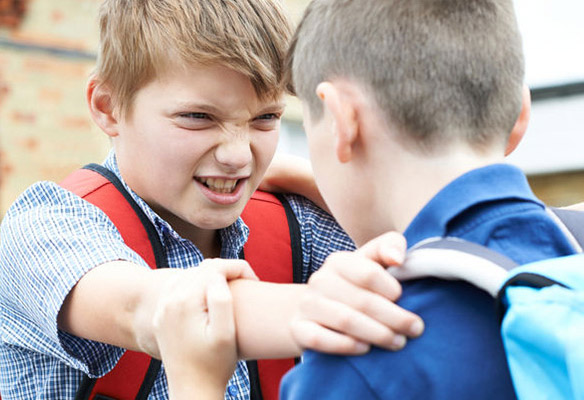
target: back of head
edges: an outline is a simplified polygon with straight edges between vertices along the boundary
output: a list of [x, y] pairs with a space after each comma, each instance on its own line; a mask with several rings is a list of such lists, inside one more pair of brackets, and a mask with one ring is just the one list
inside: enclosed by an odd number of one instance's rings
[[520, 112], [524, 65], [521, 40], [516, 21], [512, 0], [314, 0], [306, 11], [295, 36], [288, 57], [288, 68], [292, 74], [294, 88], [299, 97], [308, 102], [312, 117], [318, 119], [322, 114], [322, 106], [315, 94], [315, 87], [322, 81], [346, 78], [357, 82], [368, 89], [384, 114], [386, 121], [393, 126], [418, 149], [431, 152], [450, 142], [463, 140], [478, 149], [494, 142], [504, 143]]
[[115, 107], [123, 113], [131, 111], [132, 101], [136, 91], [169, 68], [178, 68], [194, 64], [207, 65], [219, 64], [233, 69], [249, 77], [259, 98], [278, 96], [284, 89], [283, 62], [292, 32], [291, 24], [282, 8], [279, 0], [104, 0], [100, 12], [100, 47], [95, 74], [99, 82], [109, 86], [114, 93]]

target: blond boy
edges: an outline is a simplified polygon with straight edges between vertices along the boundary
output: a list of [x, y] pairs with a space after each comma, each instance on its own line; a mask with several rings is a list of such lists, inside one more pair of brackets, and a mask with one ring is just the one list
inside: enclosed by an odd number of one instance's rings
[[[306, 313], [297, 307], [305, 285], [279, 285], [256, 282], [247, 262], [237, 259], [249, 232], [238, 217], [260, 181], [276, 149], [284, 88], [282, 61], [291, 28], [278, 2], [267, 0], [230, 1], [162, 0], [105, 0], [101, 9], [101, 43], [97, 67], [87, 86], [87, 99], [92, 119], [111, 139], [113, 150], [102, 165], [118, 177], [155, 227], [164, 249], [169, 269], [151, 271], [140, 257], [124, 244], [117, 229], [103, 212], [52, 182], [35, 183], [11, 206], [2, 224], [0, 255], [0, 392], [3, 398], [74, 398], [83, 376], [102, 377], [115, 366], [126, 348], [160, 358], [173, 340], [172, 327], [162, 323], [178, 312], [186, 326], [200, 327], [207, 308], [220, 307], [224, 329], [208, 330], [198, 353], [203, 365], [226, 366], [222, 371], [229, 374], [234, 354], [239, 358], [286, 357], [299, 355], [302, 347], [357, 353], [368, 350], [367, 342], [395, 349], [404, 346], [406, 333], [420, 334], [422, 326], [418, 318], [392, 304], [399, 295], [399, 285], [374, 261], [363, 267], [368, 274], [336, 273], [338, 283], [354, 289], [355, 295], [349, 299], [320, 293], [313, 294], [314, 304]], [[353, 248], [353, 244], [330, 217], [302, 198], [289, 199], [301, 226], [304, 280], [335, 250]], [[242, 400], [250, 395], [246, 364], [240, 362], [224, 396]], [[168, 392], [164, 370], [160, 370], [150, 392], [150, 399], [167, 398]], [[194, 381], [202, 392], [208, 382], [214, 397], [218, 395], [209, 375], [200, 370]], [[237, 347], [223, 346], [236, 333]], [[223, 291], [226, 279], [230, 281], [232, 298]], [[339, 256], [334, 264], [347, 263], [347, 257]], [[215, 350], [223, 356], [209, 360]], [[234, 260], [208, 260], [217, 257]]]

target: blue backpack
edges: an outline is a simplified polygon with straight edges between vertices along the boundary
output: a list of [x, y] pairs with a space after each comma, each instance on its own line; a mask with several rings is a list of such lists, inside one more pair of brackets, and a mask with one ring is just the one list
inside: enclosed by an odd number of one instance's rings
[[[404, 267], [391, 272], [399, 279], [410, 279], [415, 277], [432, 276], [447, 279], [462, 279], [484, 289], [496, 298], [501, 325], [501, 333], [515, 390], [519, 399], [533, 400], [542, 399], [584, 399], [584, 253], [540, 261], [520, 266], [501, 254], [480, 245], [453, 238], [438, 238], [425, 241], [411, 249]], [[584, 213], [564, 210], [554, 210], [553, 215], [578, 253], [582, 253], [582, 245], [584, 241]]]

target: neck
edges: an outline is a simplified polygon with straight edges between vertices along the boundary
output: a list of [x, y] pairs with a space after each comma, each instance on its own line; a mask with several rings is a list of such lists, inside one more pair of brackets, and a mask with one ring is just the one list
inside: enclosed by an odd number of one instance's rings
[[[375, 185], [377, 193], [375, 198], [381, 201], [374, 206], [378, 211], [378, 223], [384, 221], [380, 227], [380, 233], [389, 230], [404, 232], [415, 217], [434, 196], [448, 184], [465, 173], [477, 168], [496, 163], [503, 162], [503, 156], [493, 152], [489, 154], [478, 154], [466, 146], [458, 146], [445, 154], [436, 156], [421, 155], [401, 149], [390, 156], [386, 154], [377, 160], [378, 169], [381, 173], [377, 182], [383, 182], [383, 185]], [[378, 167], [384, 164], [384, 168]], [[382, 160], [386, 160], [383, 164]]]
[[205, 259], [210, 258], [219, 258], [221, 255], [221, 242], [219, 232], [220, 231], [215, 230], [211, 231], [206, 231], [204, 235], [200, 235], [200, 234], [193, 238], [189, 238], [197, 247], [201, 252]]
[[205, 258], [216, 258], [220, 257], [221, 251], [221, 241], [219, 231], [215, 229], [203, 229], [195, 226], [179, 218], [164, 211], [157, 210], [159, 216], [169, 223], [176, 232], [182, 237], [191, 241], [201, 252]]

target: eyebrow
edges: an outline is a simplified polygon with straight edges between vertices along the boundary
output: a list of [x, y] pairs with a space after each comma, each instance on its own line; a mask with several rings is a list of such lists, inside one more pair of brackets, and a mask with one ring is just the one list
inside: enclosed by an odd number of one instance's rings
[[281, 111], [286, 107], [286, 103], [284, 102], [278, 102], [280, 103], [271, 104], [260, 110], [260, 114], [268, 113], [272, 112]]
[[195, 109], [207, 112], [214, 114], [221, 113], [220, 109], [216, 107], [206, 103], [186, 102], [181, 102], [172, 107], [173, 109], [180, 110], [190, 110]]
[[[221, 116], [224, 112], [219, 108], [207, 103], [187, 102], [180, 102], [175, 105], [172, 109], [179, 110], [186, 110], [195, 109], [215, 115]], [[257, 114], [259, 115], [263, 114], [276, 112], [283, 111], [286, 106], [286, 102], [276, 102], [278, 103], [269, 104], [263, 108], [260, 108]]]

